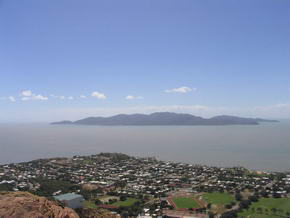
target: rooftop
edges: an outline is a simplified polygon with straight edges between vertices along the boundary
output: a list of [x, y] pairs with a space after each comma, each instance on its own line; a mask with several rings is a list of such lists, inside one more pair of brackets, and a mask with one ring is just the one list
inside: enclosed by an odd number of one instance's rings
[[56, 196], [54, 198], [60, 201], [67, 200], [71, 200], [82, 197], [84, 196], [72, 193], [66, 193], [68, 194], [64, 194]]

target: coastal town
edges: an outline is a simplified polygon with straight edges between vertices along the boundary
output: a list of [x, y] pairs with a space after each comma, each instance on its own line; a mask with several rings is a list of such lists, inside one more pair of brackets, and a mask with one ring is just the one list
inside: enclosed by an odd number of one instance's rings
[[118, 153], [101, 153], [96, 155], [86, 156], [75, 156], [71, 158], [59, 158], [41, 159], [23, 163], [0, 165], [0, 191], [10, 191], [14, 192], [21, 191], [29, 192], [33, 194], [46, 197], [62, 202], [67, 206], [76, 210], [81, 209], [95, 210], [103, 209], [116, 216], [123, 217], [244, 217], [253, 214], [259, 214], [263, 217], [290, 217], [290, 173], [284, 172], [271, 172], [253, 171], [240, 167], [224, 168], [156, 160], [154, 157], [134, 157]]

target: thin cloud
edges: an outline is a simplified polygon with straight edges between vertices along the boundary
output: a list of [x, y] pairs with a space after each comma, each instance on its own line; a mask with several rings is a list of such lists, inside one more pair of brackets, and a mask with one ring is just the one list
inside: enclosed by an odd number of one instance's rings
[[182, 87], [170, 89], [165, 90], [166, 93], [187, 93], [193, 91], [197, 90], [195, 89], [197, 88], [190, 88], [186, 86], [182, 86]]
[[126, 96], [126, 100], [140, 100], [145, 98], [141, 96], [137, 96], [130, 95]]
[[56, 99], [65, 100], [66, 98], [66, 97], [62, 95], [61, 96], [52, 94], [49, 96]]
[[45, 101], [49, 99], [47, 98], [49, 97], [38, 94], [35, 94], [30, 90], [25, 90], [21, 92], [20, 95], [22, 97], [21, 100], [23, 101], [36, 100]]
[[16, 102], [16, 100], [14, 96], [9, 96], [8, 99], [12, 102]]
[[92, 93], [91, 96], [98, 99], [106, 99], [107, 98], [105, 94], [103, 93], [101, 93], [96, 91]]
[[13, 96], [9, 96], [7, 97], [0, 97], [0, 101], [6, 101], [7, 100], [11, 102], [16, 102], [16, 98]]
[[33, 94], [31, 90], [25, 90], [21, 92], [21, 96], [28, 97], [32, 96]]

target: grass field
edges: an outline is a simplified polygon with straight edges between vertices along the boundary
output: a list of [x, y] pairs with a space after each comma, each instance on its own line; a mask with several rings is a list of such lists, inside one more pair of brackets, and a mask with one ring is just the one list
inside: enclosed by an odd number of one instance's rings
[[91, 201], [86, 201], [85, 200], [84, 205], [85, 208], [96, 209], [97, 207], [95, 203]]
[[[246, 210], [238, 215], [241, 217], [242, 216], [249, 216], [253, 218], [258, 218], [263, 217], [267, 218], [268, 217], [277, 217], [282, 215], [286, 216], [285, 215], [288, 211], [290, 214], [290, 199], [288, 198], [280, 198], [276, 199], [272, 198], [263, 198], [256, 202], [251, 205], [249, 210]], [[275, 213], [271, 210], [274, 208], [278, 209], [277, 210], [277, 212]], [[261, 208], [262, 209], [262, 213], [260, 212], [258, 212], [257, 208]], [[254, 207], [254, 211], [253, 209]]]
[[112, 205], [120, 207], [121, 206], [125, 207], [132, 206], [135, 202], [139, 201], [137, 199], [133, 198], [127, 198], [127, 200], [125, 201], [119, 201], [115, 203], [112, 204]]
[[180, 209], [181, 208], [198, 208], [200, 207], [195, 200], [191, 198], [181, 197], [176, 197], [178, 198], [174, 198], [173, 200], [176, 205], [176, 207]]
[[263, 214], [251, 214], [241, 213], [237, 216], [239, 217], [242, 218], [240, 217], [253, 218], [277, 218], [280, 216], [276, 215], [268, 214], [269, 215]]
[[219, 205], [223, 205], [231, 203], [236, 201], [234, 197], [234, 196], [231, 195], [227, 193], [223, 193], [215, 192], [213, 193], [207, 193], [203, 195], [204, 200], [208, 202], [209, 203]]

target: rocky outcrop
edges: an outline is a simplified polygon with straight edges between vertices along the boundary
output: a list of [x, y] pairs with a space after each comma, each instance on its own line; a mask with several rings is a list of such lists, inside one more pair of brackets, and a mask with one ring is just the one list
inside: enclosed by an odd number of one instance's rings
[[73, 210], [69, 208], [64, 208], [56, 202], [48, 200], [47, 198], [36, 196], [32, 194], [25, 192], [2, 192], [0, 195], [0, 217], [3, 218], [79, 218], [78, 214]]

